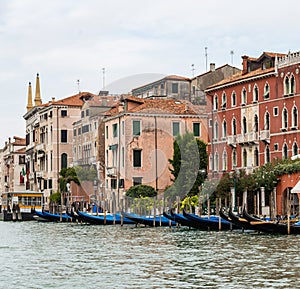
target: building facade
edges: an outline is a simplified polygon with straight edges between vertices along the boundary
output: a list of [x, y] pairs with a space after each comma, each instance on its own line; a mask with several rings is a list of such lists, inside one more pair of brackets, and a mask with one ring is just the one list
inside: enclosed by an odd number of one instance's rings
[[[215, 176], [221, 176], [223, 172], [242, 169], [248, 172], [277, 158], [284, 159], [298, 156], [300, 139], [299, 120], [300, 94], [300, 81], [299, 72], [300, 52], [284, 54], [264, 52], [259, 58], [252, 58], [243, 55], [243, 67], [242, 72], [213, 85], [206, 90], [206, 94], [209, 101], [208, 111], [209, 115], [209, 169], [211, 174]], [[282, 192], [277, 191], [277, 202], [286, 203], [287, 188]]]
[[134, 185], [141, 184], [151, 185], [158, 193], [163, 191], [172, 183], [168, 160], [173, 158], [173, 143], [175, 138], [178, 134], [182, 135], [187, 132], [193, 132], [195, 137], [207, 142], [206, 115], [200, 112], [188, 101], [182, 101], [162, 99], [144, 99], [129, 97], [122, 103], [110, 110], [104, 120], [105, 130], [105, 177], [106, 181], [105, 188], [107, 198], [111, 200], [116, 200], [117, 205], [120, 203], [127, 189]]

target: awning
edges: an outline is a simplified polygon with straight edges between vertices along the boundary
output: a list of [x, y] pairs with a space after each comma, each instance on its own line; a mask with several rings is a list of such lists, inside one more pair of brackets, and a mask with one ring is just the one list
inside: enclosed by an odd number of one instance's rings
[[298, 181], [298, 183], [291, 189], [291, 193], [300, 193], [300, 181]]

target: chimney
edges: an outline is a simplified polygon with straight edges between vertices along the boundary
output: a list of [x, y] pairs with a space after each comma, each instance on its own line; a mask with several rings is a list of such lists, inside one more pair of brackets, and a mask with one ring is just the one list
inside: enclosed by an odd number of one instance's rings
[[215, 71], [215, 63], [210, 63], [210, 69], [211, 73], [213, 71]]
[[248, 71], [248, 61], [249, 57], [245, 55], [243, 56], [242, 57], [243, 61], [242, 64], [243, 68], [242, 71], [242, 75], [246, 74]]

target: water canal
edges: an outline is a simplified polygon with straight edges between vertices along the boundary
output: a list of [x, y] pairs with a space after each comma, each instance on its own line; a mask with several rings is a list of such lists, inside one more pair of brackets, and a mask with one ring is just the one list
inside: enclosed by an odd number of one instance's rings
[[118, 226], [99, 226], [57, 223], [41, 223], [33, 221], [20, 223], [0, 222], [0, 254], [1, 258], [0, 279], [0, 288], [12, 289], [25, 288], [132, 288], [292, 288], [300, 288], [300, 261], [299, 246], [300, 236], [275, 236], [260, 234], [243, 234], [235, 232], [204, 232], [186, 229], [154, 228], [135, 227], [130, 225]]

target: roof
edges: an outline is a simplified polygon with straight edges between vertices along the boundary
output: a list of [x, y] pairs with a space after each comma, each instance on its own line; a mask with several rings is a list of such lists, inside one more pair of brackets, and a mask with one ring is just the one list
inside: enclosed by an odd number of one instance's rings
[[[127, 113], [136, 113], [155, 114], [192, 115], [198, 115], [202, 110], [188, 101], [184, 100], [166, 99], [145, 99], [133, 97], [126, 98], [125, 102], [135, 102], [138, 104], [131, 109], [124, 111]], [[114, 116], [119, 115], [120, 111], [119, 107], [122, 105], [119, 103], [107, 112], [105, 116]]]

